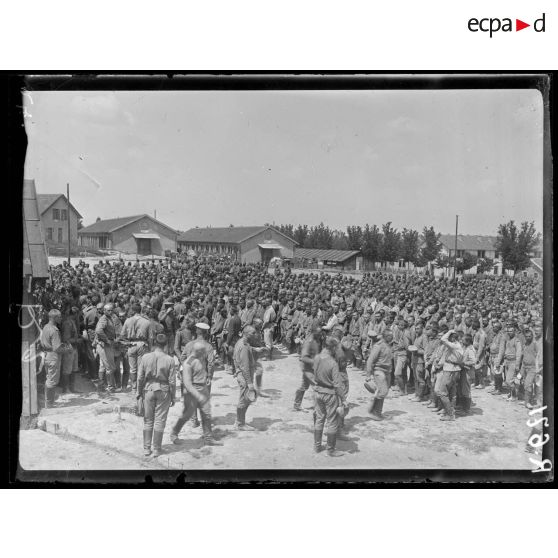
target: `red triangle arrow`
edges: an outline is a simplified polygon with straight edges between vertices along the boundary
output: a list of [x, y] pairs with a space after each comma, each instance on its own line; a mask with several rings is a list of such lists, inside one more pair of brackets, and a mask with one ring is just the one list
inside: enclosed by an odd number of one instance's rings
[[526, 28], [530, 26], [531, 25], [522, 21], [523, 20], [516, 19], [516, 31], [519, 31]]

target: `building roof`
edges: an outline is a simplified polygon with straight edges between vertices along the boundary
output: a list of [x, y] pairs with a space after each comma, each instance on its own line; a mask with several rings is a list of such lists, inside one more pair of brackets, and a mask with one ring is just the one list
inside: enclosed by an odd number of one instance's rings
[[49, 269], [48, 258], [39, 214], [37, 197], [34, 180], [24, 180], [23, 195], [23, 218], [24, 224], [23, 237], [23, 275], [29, 275], [35, 278], [45, 278], [49, 277]]
[[343, 262], [355, 256], [360, 254], [360, 251], [340, 250], [312, 249], [314, 248], [297, 248], [295, 251], [295, 258], [306, 259], [313, 259], [327, 261]]
[[192, 228], [178, 236], [178, 242], [199, 243], [239, 244], [258, 234], [270, 229], [286, 238], [297, 245], [296, 241], [273, 227], [265, 226], [244, 226]]
[[[38, 204], [39, 212], [41, 215], [45, 213], [60, 197], [63, 197], [66, 203], [66, 196], [63, 194], [36, 194]], [[82, 218], [81, 214], [77, 211], [70, 201], [70, 206], [73, 211], [77, 214], [79, 218]]]
[[102, 234], [111, 233], [123, 227], [143, 218], [147, 218], [159, 224], [172, 231], [176, 234], [175, 230], [161, 222], [146, 214], [132, 216], [101, 220], [79, 230], [78, 231], [78, 235], [89, 234]]
[[[457, 250], [472, 250], [476, 251], [481, 250], [495, 250], [495, 247], [497, 238], [494, 236], [468, 235], [457, 235]], [[440, 235], [440, 242], [447, 248], [454, 251], [455, 245], [455, 235]]]

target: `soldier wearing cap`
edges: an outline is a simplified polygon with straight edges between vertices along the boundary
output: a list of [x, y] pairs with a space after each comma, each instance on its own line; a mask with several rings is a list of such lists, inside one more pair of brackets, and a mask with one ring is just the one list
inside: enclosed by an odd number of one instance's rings
[[75, 317], [78, 310], [69, 303], [65, 306], [60, 331], [61, 341], [65, 348], [64, 352], [60, 353], [60, 384], [64, 392], [74, 393], [74, 386], [75, 374], [78, 370], [78, 354], [77, 350], [78, 336], [78, 330]]
[[178, 443], [178, 435], [185, 423], [199, 411], [201, 418], [204, 446], [220, 445], [213, 439], [211, 420], [210, 391], [212, 372], [210, 373], [208, 367], [208, 351], [213, 352], [213, 349], [202, 337], [194, 341], [183, 363], [182, 379], [183, 391], [183, 412], [173, 427], [170, 438], [173, 443]]
[[[120, 339], [129, 343], [127, 354], [130, 378], [133, 390], [137, 389], [137, 377], [140, 359], [150, 350], [153, 341], [150, 322], [146, 317], [141, 314], [141, 306], [138, 302], [131, 305], [131, 311], [132, 315], [126, 319], [120, 332]], [[124, 390], [127, 386], [123, 384], [122, 389]]]
[[103, 313], [98, 322], [95, 331], [95, 342], [96, 350], [100, 360], [99, 371], [99, 390], [102, 391], [106, 389], [109, 393], [115, 391], [115, 374], [116, 366], [114, 358], [114, 343], [116, 336], [115, 327], [113, 321], [113, 309], [114, 307], [112, 303], [104, 304]]
[[510, 393], [502, 395], [509, 400], [514, 402], [517, 398], [517, 388], [516, 377], [519, 373], [521, 364], [522, 354], [522, 348], [520, 340], [516, 336], [516, 328], [510, 321], [506, 328], [506, 334], [502, 339], [499, 352], [497, 359], [498, 366], [503, 370], [503, 375], [504, 384], [508, 389]]
[[93, 295], [83, 310], [83, 327], [84, 325], [83, 337], [85, 341], [85, 345], [84, 352], [86, 356], [86, 361], [89, 377], [93, 380], [97, 380], [98, 376], [98, 364], [94, 350], [95, 329], [100, 316], [97, 307], [99, 299], [97, 295]]
[[233, 357], [235, 365], [234, 373], [240, 388], [237, 409], [237, 415], [235, 423], [235, 429], [245, 431], [255, 429], [246, 424], [246, 414], [249, 406], [256, 400], [257, 394], [254, 385], [254, 378], [256, 366], [256, 361], [252, 348], [257, 334], [254, 326], [248, 326], [244, 329], [242, 337], [236, 343], [234, 349]]
[[[365, 386], [367, 390], [373, 392], [374, 396], [369, 408], [369, 412], [373, 420], [383, 420], [382, 412], [383, 408], [384, 400], [388, 393], [391, 382], [391, 376], [393, 356], [392, 350], [393, 334], [390, 329], [384, 329], [381, 335], [381, 339], [374, 343], [366, 364], [366, 381]], [[374, 376], [375, 390], [371, 388], [369, 382]], [[373, 331], [370, 337], [377, 338], [378, 334]]]
[[338, 364], [335, 357], [339, 342], [333, 337], [327, 337], [322, 350], [316, 357], [314, 361], [314, 384], [313, 388], [315, 393], [314, 450], [317, 454], [323, 449], [322, 444], [324, 429], [326, 430], [327, 444], [326, 448], [328, 456], [335, 457], [342, 455], [336, 448], [337, 435], [339, 426], [338, 411], [340, 407], [343, 413], [346, 407], [346, 401]]
[[174, 405], [176, 385], [176, 373], [174, 359], [163, 351], [168, 342], [167, 336], [161, 333], [156, 336], [153, 352], [144, 354], [140, 361], [138, 372], [138, 384], [137, 399], [143, 398], [145, 411], [144, 416], [143, 442], [145, 455], [149, 457], [153, 443], [153, 456], [158, 457], [162, 451], [162, 441], [168, 414], [169, 408]]
[[305, 339], [301, 351], [300, 359], [302, 374], [301, 383], [295, 394], [295, 398], [293, 406], [293, 411], [301, 411], [301, 406], [305, 393], [313, 382], [314, 364], [314, 359], [321, 352], [322, 336], [322, 331], [320, 325], [315, 325], [308, 336]]
[[61, 321], [61, 314], [59, 310], [53, 309], [48, 312], [49, 321], [42, 330], [40, 337], [40, 345], [46, 354], [44, 360], [44, 367], [46, 372], [45, 391], [45, 406], [54, 404], [56, 396], [55, 389], [59, 382], [60, 376], [60, 364], [61, 360], [60, 355], [63, 349], [58, 326]]

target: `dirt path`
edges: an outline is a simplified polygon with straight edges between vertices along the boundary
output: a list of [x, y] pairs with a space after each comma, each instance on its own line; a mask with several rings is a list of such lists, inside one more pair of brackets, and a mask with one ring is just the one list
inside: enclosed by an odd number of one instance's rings
[[[282, 354], [278, 359], [264, 363], [264, 392], [268, 397], [259, 399], [248, 411], [247, 422], [257, 429], [253, 432], [237, 432], [233, 428], [238, 390], [235, 379], [221, 370], [216, 372], [212, 392], [212, 406], [215, 435], [223, 443], [222, 447], [204, 448], [200, 438], [201, 430], [187, 425], [181, 434], [181, 444], [170, 444], [168, 433], [182, 407], [179, 402], [170, 410], [163, 446], [166, 453], [156, 460], [142, 457], [142, 420], [132, 414], [111, 412], [116, 405], [131, 406], [134, 402], [132, 394], [116, 394], [109, 398], [100, 398], [93, 393], [65, 397], [65, 407], [44, 411], [40, 417], [56, 424], [65, 436], [29, 431], [21, 435], [21, 461], [24, 468], [73, 469], [103, 468], [236, 469], [269, 469], [359, 468], [370, 469], [400, 468], [531, 469], [532, 465], [523, 449], [529, 433], [526, 408], [516, 403], [509, 403], [482, 390], [474, 390], [474, 414], [451, 423], [440, 421], [438, 416], [423, 405], [411, 402], [405, 397], [387, 399], [384, 406], [386, 420], [379, 423], [371, 420], [366, 410], [371, 396], [363, 389], [363, 377], [360, 371], [349, 369], [351, 411], [347, 418], [349, 441], [338, 441], [338, 447], [345, 454], [337, 459], [313, 453], [311, 398], [306, 394], [302, 412], [292, 412], [292, 401], [300, 379], [298, 356]], [[109, 412], [97, 414], [99, 407]]]

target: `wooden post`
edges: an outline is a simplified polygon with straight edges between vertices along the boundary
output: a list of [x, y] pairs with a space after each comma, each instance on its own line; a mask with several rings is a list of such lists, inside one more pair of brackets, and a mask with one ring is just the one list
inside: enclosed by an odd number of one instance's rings
[[72, 264], [71, 263], [71, 236], [70, 213], [70, 200], [69, 187], [69, 183], [67, 183], [67, 220], [68, 226], [67, 224], [68, 234], [68, 256], [67, 254], [68, 261], [68, 265]]

